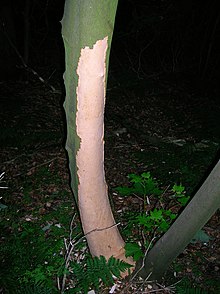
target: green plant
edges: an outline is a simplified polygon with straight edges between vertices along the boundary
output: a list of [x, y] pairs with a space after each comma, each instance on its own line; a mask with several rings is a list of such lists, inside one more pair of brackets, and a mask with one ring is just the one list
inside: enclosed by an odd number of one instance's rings
[[138, 261], [141, 257], [145, 257], [144, 256], [143, 252], [140, 247], [137, 243], [127, 243], [125, 245], [125, 249], [126, 253], [125, 255], [126, 257], [131, 256], [133, 257], [134, 261]]
[[[150, 203], [149, 197], [152, 196], [156, 196], [156, 197], [161, 199], [162, 198], [163, 190], [159, 188], [159, 185], [157, 181], [151, 176], [150, 172], [145, 172], [140, 175], [133, 174], [129, 174], [128, 177], [130, 181], [131, 185], [127, 187], [128, 186], [124, 186], [116, 187], [115, 189], [119, 194], [123, 196], [136, 195], [143, 197], [144, 205], [144, 211], [146, 211], [147, 205], [151, 204]], [[188, 201], [189, 201], [190, 197], [185, 195], [185, 187], [180, 184], [181, 185], [174, 184], [171, 190], [172, 196], [171, 194], [171, 198], [177, 200], [177, 201], [181, 206], [185, 206]]]
[[93, 287], [97, 289], [99, 288], [101, 281], [104, 285], [108, 286], [114, 283], [113, 275], [119, 278], [121, 272], [124, 272], [129, 269], [132, 265], [120, 260], [115, 259], [114, 257], [110, 257], [108, 261], [103, 256], [97, 257], [93, 257], [89, 256], [89, 257], [83, 260], [82, 262], [78, 263], [75, 261], [71, 261], [69, 270], [71, 274], [69, 272], [69, 277], [73, 279], [74, 287], [66, 292], [69, 293], [87, 293], [89, 289]]
[[140, 214], [136, 217], [135, 222], [139, 225], [144, 229], [144, 232], [156, 232], [154, 231], [162, 232], [166, 232], [168, 229], [171, 223], [176, 217], [177, 215], [173, 213], [169, 210], [161, 209], [156, 209], [155, 207], [155, 209], [149, 212], [149, 214]]
[[128, 177], [132, 185], [129, 187], [119, 187], [115, 188], [116, 191], [125, 196], [136, 194], [143, 197], [144, 203], [144, 210], [146, 207], [148, 203], [149, 205], [149, 196], [152, 195], [157, 196], [161, 195], [162, 191], [162, 190], [159, 189], [158, 184], [156, 180], [152, 178], [150, 172], [145, 172], [140, 175], [133, 174], [129, 174]]
[[180, 185], [175, 184], [172, 189], [173, 194], [174, 193], [173, 197], [177, 199], [177, 201], [182, 205], [180, 206], [185, 206], [189, 200], [190, 198], [190, 196], [186, 196], [185, 193], [185, 187], [180, 184]]
[[3, 246], [0, 247], [0, 260], [2, 264], [2, 269], [0, 277], [0, 283], [8, 293], [15, 293], [18, 288], [22, 294], [22, 289], [30, 285], [40, 285], [46, 288], [53, 289], [54, 294], [56, 284], [54, 277], [60, 274], [60, 269], [64, 262], [64, 258], [60, 253], [63, 247], [63, 243], [64, 229], [58, 228], [53, 224], [47, 231], [42, 228], [40, 223], [23, 220], [19, 222], [18, 214], [14, 216], [18, 219], [13, 220], [13, 210], [8, 209], [7, 213], [10, 213], [10, 220], [6, 214], [7, 219], [1, 222], [1, 230], [5, 241]]
[[[134, 226], [138, 226], [145, 236], [146, 234], [153, 233], [150, 235], [155, 235], [155, 233], [159, 233], [167, 231], [171, 223], [176, 217], [177, 215], [171, 212], [170, 210], [159, 209], [155, 209], [149, 212], [149, 214], [139, 214], [133, 219], [129, 220], [129, 225], [130, 227]], [[125, 248], [126, 252], [126, 256], [132, 256], [136, 262], [139, 258], [140, 258], [144, 256], [144, 255], [139, 245], [135, 243], [131, 242], [132, 243], [126, 243]], [[149, 241], [145, 240], [145, 244], [144, 242], [143, 246], [145, 249], [149, 247]]]
[[[143, 212], [139, 213], [131, 211], [127, 212], [124, 215], [127, 224], [125, 228], [126, 237], [130, 236], [130, 243], [127, 243], [125, 247], [127, 256], [132, 256], [136, 260], [144, 256], [141, 248], [148, 248], [151, 240], [159, 236], [167, 231], [175, 218], [177, 217], [176, 208], [186, 205], [190, 197], [185, 195], [185, 186], [175, 184], [171, 189], [163, 191], [159, 186], [158, 182], [151, 176], [150, 172], [145, 172], [140, 175], [130, 174], [128, 175], [131, 185], [127, 187], [117, 187], [115, 190], [121, 195], [125, 196], [134, 195], [143, 198]], [[175, 207], [175, 212], [168, 208], [165, 209], [164, 202], [167, 203], [168, 198], [170, 207]], [[141, 234], [142, 238], [140, 247], [136, 242]], [[150, 205], [152, 207], [154, 202], [154, 209], [149, 210]], [[137, 232], [137, 239], [135, 236]], [[163, 201], [166, 198], [166, 201]]]
[[[163, 196], [162, 193], [162, 189], [160, 189], [157, 181], [151, 177], [150, 172], [143, 172], [140, 176], [135, 174], [129, 174], [128, 176], [132, 185], [128, 187], [118, 187], [115, 189], [119, 194], [124, 196], [133, 195], [137, 195], [143, 197], [144, 203], [144, 213], [132, 214], [131, 212], [127, 219], [127, 229], [129, 228], [131, 232], [132, 227], [137, 226], [137, 225], [143, 229], [144, 233], [166, 232], [172, 222], [177, 216], [177, 214], [172, 212], [170, 209], [159, 208], [155, 208], [151, 211], [147, 211], [147, 204], [150, 205], [149, 196], [156, 196], [156, 199], [160, 198], [160, 204]], [[185, 196], [185, 187], [181, 185], [177, 185], [175, 184], [171, 190], [171, 196], [168, 197], [172, 200], [177, 200], [178, 204], [182, 206], [186, 204], [189, 199], [189, 196]]]
[[[54, 284], [53, 277], [55, 277], [57, 274], [59, 270], [58, 266], [45, 264], [43, 265], [36, 265], [38, 266], [34, 269], [32, 270], [26, 270], [26, 271], [24, 275], [22, 279], [21, 277], [21, 283], [24, 284], [28, 284], [41, 285], [45, 287], [47, 287], [51, 289], [56, 289]], [[62, 266], [61, 264], [60, 267]]]
[[26, 285], [22, 287], [18, 290], [14, 292], [17, 294], [53, 294], [58, 293], [53, 290], [55, 289], [48, 288], [39, 284], [34, 284], [32, 285]]

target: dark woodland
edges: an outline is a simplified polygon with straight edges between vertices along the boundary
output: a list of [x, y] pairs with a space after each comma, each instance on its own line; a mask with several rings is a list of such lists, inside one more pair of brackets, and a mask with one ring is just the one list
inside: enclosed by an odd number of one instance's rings
[[[129, 174], [139, 175], [149, 172], [162, 191], [161, 198], [151, 196], [148, 210], [168, 209], [177, 214], [183, 209], [174, 202], [170, 192], [174, 184], [184, 186], [184, 193], [192, 197], [219, 159], [220, 129], [220, 13], [217, 0], [212, 1], [136, 0], [119, 0], [111, 49], [105, 112], [105, 168], [110, 200], [115, 218], [122, 224], [121, 233], [130, 242], [145, 245], [138, 229], [128, 228], [133, 215], [142, 211], [143, 200], [137, 195], [120, 195], [118, 187], [131, 187]], [[58, 280], [62, 281], [60, 270], [63, 265], [65, 253], [65, 242], [69, 237], [69, 228], [75, 212], [72, 239], [76, 238], [82, 233], [76, 207], [69, 185], [69, 175], [67, 157], [65, 151], [66, 123], [63, 105], [65, 94], [63, 75], [65, 70], [64, 49], [61, 31], [61, 21], [64, 9], [64, 0], [2, 0], [0, 6], [0, 215], [1, 219], [0, 260], [0, 293], [62, 293]], [[220, 293], [220, 213], [218, 209], [200, 233], [174, 261], [160, 283], [153, 281], [146, 282], [122, 280], [115, 293]], [[88, 253], [83, 240], [76, 244], [75, 255], [77, 260], [82, 260]], [[74, 284], [74, 277], [66, 275], [65, 280], [66, 293], [78, 293], [66, 291]], [[146, 235], [150, 242], [164, 233], [155, 231]], [[99, 293], [107, 293], [111, 287], [102, 286]]]

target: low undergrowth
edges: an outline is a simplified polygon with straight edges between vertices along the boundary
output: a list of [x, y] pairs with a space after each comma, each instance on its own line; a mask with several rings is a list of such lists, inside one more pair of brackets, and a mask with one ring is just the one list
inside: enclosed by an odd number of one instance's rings
[[[107, 262], [104, 257], [92, 258], [89, 254], [85, 239], [81, 231], [79, 219], [73, 216], [72, 195], [69, 190], [64, 190], [62, 180], [56, 173], [56, 167], [41, 166], [31, 173], [23, 177], [22, 182], [26, 184], [22, 187], [18, 187], [16, 182], [7, 182], [8, 189], [2, 189], [0, 212], [1, 216], [1, 245], [0, 249], [1, 269], [0, 284], [4, 294], [16, 293], [14, 294], [86, 293], [92, 289], [96, 289], [97, 293], [105, 293], [100, 290], [114, 285], [122, 272], [129, 269], [129, 265], [112, 258]], [[158, 238], [166, 231], [177, 216], [180, 210], [186, 205], [190, 198], [185, 191], [185, 187], [181, 184], [176, 184], [164, 188], [149, 172], [145, 172], [140, 175], [134, 174], [129, 174], [130, 185], [116, 188], [116, 193], [122, 197], [126, 209], [118, 216], [122, 225], [122, 233], [127, 241], [125, 248], [127, 256], [133, 256], [135, 261], [144, 256]], [[197, 272], [196, 267], [195, 253], [191, 253], [191, 259], [186, 269], [192, 269], [194, 278], [192, 276], [187, 277], [181, 261], [177, 260], [172, 266], [171, 273], [175, 273], [175, 277], [169, 278], [171, 283], [179, 282], [174, 286], [176, 293], [215, 293], [219, 288], [218, 281], [214, 279], [205, 279], [202, 272]], [[204, 230], [197, 234], [192, 242], [192, 246], [208, 244], [212, 240]], [[129, 199], [133, 205], [127, 205]], [[202, 288], [198, 280], [198, 276], [202, 284]], [[1, 182], [2, 186], [6, 186], [6, 183]]]
[[69, 224], [72, 212], [72, 207], [68, 191], [59, 191], [57, 187], [61, 184], [60, 179], [50, 172], [48, 168], [43, 166], [38, 171], [33, 174], [23, 178], [24, 187], [17, 187], [15, 183], [8, 182], [8, 189], [3, 191], [1, 201], [4, 206], [0, 208], [1, 218], [1, 231], [2, 235], [1, 240], [0, 254], [2, 267], [0, 279], [0, 283], [5, 292], [3, 293], [35, 293], [33, 289], [44, 293], [58, 293], [56, 283], [56, 277], [62, 275], [63, 265], [63, 256], [64, 238], [68, 237]]

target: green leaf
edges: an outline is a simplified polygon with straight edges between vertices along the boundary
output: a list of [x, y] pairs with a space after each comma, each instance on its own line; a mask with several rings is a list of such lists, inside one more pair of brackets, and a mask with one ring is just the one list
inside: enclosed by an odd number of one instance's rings
[[135, 190], [131, 187], [118, 187], [114, 189], [119, 193], [119, 194], [123, 196], [127, 196], [131, 195], [134, 191]]
[[126, 257], [131, 256], [133, 257], [134, 261], [138, 261], [140, 258], [144, 256], [144, 255], [140, 247], [137, 243], [126, 243], [125, 246], [125, 255]]
[[150, 216], [148, 216], [145, 214], [139, 214], [136, 218], [137, 222], [139, 225], [143, 225], [148, 228], [151, 228], [153, 224], [152, 223]]
[[130, 182], [135, 183], [141, 183], [142, 181], [142, 177], [138, 175], [134, 174], [129, 174], [128, 177], [130, 181]]
[[176, 219], [177, 216], [178, 215], [173, 213], [169, 215], [170, 219], [172, 220]]
[[109, 268], [112, 274], [119, 278], [120, 276], [120, 272], [124, 272], [131, 267], [132, 267], [132, 265], [127, 263], [122, 260], [115, 259], [112, 255], [108, 261], [107, 265]]
[[143, 188], [145, 188], [142, 183], [137, 182], [137, 183], [134, 184], [133, 193], [135, 193], [141, 195], [145, 195], [146, 193], [145, 194], [145, 189]]
[[164, 232], [166, 232], [168, 229], [170, 225], [169, 224], [166, 220], [164, 220], [159, 224], [159, 228]]
[[[93, 288], [98, 289], [101, 281], [107, 286], [108, 286], [114, 283], [113, 275], [119, 278], [120, 277], [120, 273], [125, 271], [129, 269], [132, 265], [120, 260], [114, 258], [113, 256], [107, 261], [104, 256], [97, 257], [93, 257], [89, 256], [83, 260], [81, 264], [75, 262], [71, 262], [71, 269], [73, 273], [73, 279], [75, 286], [74, 293], [81, 293], [80, 290], [84, 293], [88, 292], [89, 288]], [[70, 275], [71, 277], [71, 272]]]
[[169, 208], [168, 210], [164, 210], [164, 215], [167, 216], [172, 220], [176, 218], [177, 216], [177, 214], [173, 213], [172, 212]]
[[145, 172], [141, 174], [141, 177], [145, 179], [149, 179], [151, 177], [150, 172]]
[[184, 192], [185, 188], [185, 187], [180, 184], [181, 185], [174, 184], [174, 185], [172, 189], [173, 192], [177, 194], [182, 194]]
[[137, 194], [141, 196], [152, 195], [150, 194], [157, 195], [161, 195], [162, 191], [158, 188], [158, 183], [151, 177], [149, 172], [145, 172], [141, 174], [141, 176], [134, 174], [129, 174], [128, 177], [130, 181], [133, 185], [132, 187], [118, 187], [114, 189], [119, 192], [122, 195], [126, 195]]
[[149, 194], [157, 195], [161, 195], [162, 191], [158, 188], [158, 184], [154, 179], [150, 178], [146, 179], [144, 179], [143, 184], [145, 192], [145, 196], [146, 194], [151, 195]]
[[189, 200], [190, 198], [190, 196], [183, 196], [185, 197], [181, 197], [177, 199], [178, 201], [181, 205], [181, 206], [185, 206]]
[[155, 209], [152, 211], [150, 211], [150, 215], [151, 219], [157, 222], [162, 219], [163, 219], [162, 210], [158, 209], [159, 210]]

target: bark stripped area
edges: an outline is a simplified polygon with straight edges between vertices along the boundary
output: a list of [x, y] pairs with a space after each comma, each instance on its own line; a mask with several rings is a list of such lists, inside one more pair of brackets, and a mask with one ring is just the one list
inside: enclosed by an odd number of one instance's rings
[[87, 237], [91, 253], [96, 256], [104, 255], [107, 259], [112, 255], [117, 258], [123, 259], [124, 251], [124, 242], [120, 235], [112, 214], [108, 197], [107, 185], [105, 180], [104, 163], [104, 119], [106, 71], [106, 53], [108, 46], [108, 40], [106, 36], [103, 40], [98, 40], [92, 48], [86, 47], [82, 49], [77, 69], [78, 78], [77, 97], [77, 103], [76, 126], [77, 134], [80, 139], [80, 147], [77, 153], [76, 160], [77, 163], [79, 184], [78, 189], [78, 201], [82, 224], [85, 234], [88, 234]]

